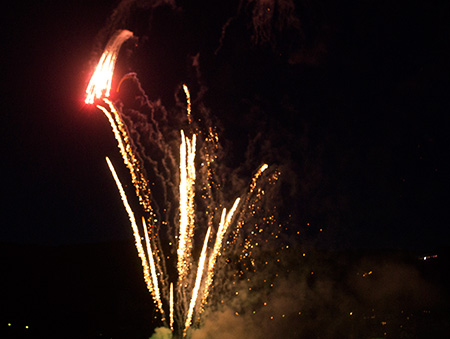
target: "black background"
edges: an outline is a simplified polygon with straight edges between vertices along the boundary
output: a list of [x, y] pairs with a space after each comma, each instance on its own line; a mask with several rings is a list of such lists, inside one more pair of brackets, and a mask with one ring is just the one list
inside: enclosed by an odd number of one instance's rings
[[[232, 1], [219, 4], [196, 2], [179, 4], [182, 10], [175, 11], [163, 6], [155, 10], [151, 21], [144, 15], [129, 27], [144, 40], [136, 55], [138, 75], [151, 100], [160, 98], [167, 107], [173, 106], [175, 89], [183, 82], [196, 82], [191, 57], [199, 53], [203, 82], [208, 89], [204, 102], [217, 122], [228, 153], [227, 165], [252, 170], [262, 161], [278, 164], [287, 174], [280, 204], [291, 211], [290, 232], [301, 232], [300, 242], [323, 249], [406, 249], [430, 253], [449, 246], [448, 207], [449, 140], [448, 69], [449, 52], [448, 4], [437, 1], [296, 2], [296, 13], [300, 29], [285, 28], [279, 32], [273, 25], [273, 43], [252, 40], [252, 8]], [[84, 90], [90, 75], [97, 45], [105, 42], [97, 37], [117, 3], [107, 1], [45, 2], [13, 3], [3, 12], [1, 118], [1, 182], [2, 192], [0, 240], [4, 249], [3, 264], [9, 265], [7, 288], [28, 289], [25, 285], [15, 285], [16, 281], [24, 282], [34, 269], [61, 293], [67, 294], [63, 283], [47, 277], [64, 259], [80, 261], [75, 271], [90, 283], [85, 288], [90, 291], [107, 279], [95, 270], [86, 277], [85, 264], [108, 253], [94, 246], [120, 246], [135, 269], [133, 279], [139, 280], [139, 266], [132, 250], [132, 237], [126, 216], [103, 158], [117, 152], [115, 142], [103, 115], [84, 105]], [[259, 140], [262, 145], [250, 157], [246, 152], [249, 140]], [[43, 262], [57, 255], [58, 259], [46, 268], [37, 255], [41, 252]], [[55, 299], [52, 286], [41, 295]], [[220, 46], [223, 25], [231, 19]], [[40, 300], [32, 308], [32, 313], [39, 309]], [[258, 139], [258, 132], [264, 132], [264, 138]], [[31, 296], [21, 296], [20, 302]]]

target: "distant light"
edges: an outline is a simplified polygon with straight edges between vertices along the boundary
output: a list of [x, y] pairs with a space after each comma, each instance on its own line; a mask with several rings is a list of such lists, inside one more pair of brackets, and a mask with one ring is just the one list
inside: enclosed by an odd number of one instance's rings
[[426, 261], [430, 259], [434, 259], [438, 257], [438, 255], [429, 255], [427, 256], [419, 257], [419, 261], [420, 260]]
[[12, 326], [12, 324], [10, 323], [8, 323], [8, 327]]
[[25, 329], [29, 329], [29, 326], [27, 325], [26, 324]]

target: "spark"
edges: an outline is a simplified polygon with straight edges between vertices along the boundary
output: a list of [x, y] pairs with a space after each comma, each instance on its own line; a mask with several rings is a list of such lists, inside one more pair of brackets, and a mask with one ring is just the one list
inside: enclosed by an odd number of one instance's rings
[[250, 186], [250, 193], [252, 193], [256, 186], [257, 181], [258, 179], [262, 174], [268, 167], [268, 165], [267, 164], [263, 164], [258, 170], [254, 176], [252, 180], [252, 182]]
[[93, 74], [86, 90], [87, 95], [85, 101], [86, 104], [93, 104], [95, 100], [104, 97], [109, 97], [111, 89], [112, 78], [119, 50], [124, 42], [133, 36], [133, 33], [127, 30], [120, 30], [110, 38]]
[[203, 246], [198, 265], [197, 273], [194, 287], [187, 316], [186, 318], [185, 327], [183, 334], [184, 337], [188, 328], [190, 327], [192, 318], [193, 312], [197, 298], [203, 273], [206, 256], [206, 251], [208, 243], [210, 231], [211, 231], [211, 227], [209, 227], [205, 238]]
[[152, 213], [152, 208], [150, 202], [150, 191], [148, 187], [147, 181], [141, 169], [141, 165], [136, 156], [132, 148], [128, 134], [120, 115], [112, 102], [104, 97], [104, 102], [109, 106], [109, 110], [101, 105], [97, 105], [97, 108], [101, 110], [105, 115], [110, 123], [112, 130], [117, 141], [119, 150], [123, 160], [130, 173], [132, 182], [135, 188], [135, 192], [140, 202], [143, 206], [146, 212]]
[[180, 282], [186, 277], [190, 266], [190, 250], [192, 246], [192, 241], [195, 217], [194, 204], [195, 166], [194, 162], [195, 158], [195, 153], [196, 135], [194, 134], [191, 140], [187, 136], [186, 138], [182, 129], [181, 131], [180, 162], [180, 183], [179, 187], [180, 193], [179, 201], [180, 207], [180, 216], [179, 239], [178, 250], [177, 248], [178, 261], [177, 266]]
[[220, 253], [222, 246], [223, 239], [231, 222], [233, 216], [240, 202], [240, 198], [237, 198], [227, 215], [225, 207], [222, 212], [221, 219], [217, 233], [215, 242], [212, 253], [209, 260], [208, 267], [207, 278], [206, 278], [204, 294], [202, 300], [202, 306], [206, 304], [206, 301], [209, 293], [209, 289], [211, 284], [213, 280], [214, 269], [217, 257]]
[[162, 315], [163, 320], [164, 322], [164, 312], [159, 290], [157, 277], [155, 265], [153, 258], [153, 252], [151, 248], [148, 232], [144, 217], [142, 217], [142, 221], [144, 229], [144, 232], [147, 249], [147, 253], [149, 258], [150, 270], [152, 279], [153, 287], [153, 292], [152, 294]]
[[154, 295], [154, 290], [150, 276], [149, 272], [150, 272], [145, 253], [142, 244], [141, 239], [134, 215], [134, 214], [128, 202], [126, 194], [114, 168], [112, 163], [108, 157], [106, 157], [107, 164], [115, 181], [116, 185], [118, 189], [124, 206], [128, 214], [132, 229], [135, 240], [135, 245], [139, 256], [141, 260], [143, 269], [144, 277], [147, 287], [151, 294]]
[[190, 93], [188, 88], [187, 85], [183, 84], [183, 89], [185, 93], [186, 97], [187, 105], [187, 110], [188, 122], [190, 123], [192, 122], [191, 111], [191, 104]]
[[[251, 212], [253, 214], [255, 213], [255, 209], [253, 204], [250, 204], [251, 196], [255, 189], [257, 185], [258, 180], [261, 176], [263, 172], [267, 170], [268, 166], [267, 164], [263, 164], [258, 170], [253, 177], [250, 185], [249, 192], [243, 204], [244, 208], [247, 207]], [[241, 216], [233, 233], [233, 234], [235, 240], [237, 236], [241, 227], [243, 226], [244, 222], [244, 210], [241, 211]]]
[[174, 318], [173, 314], [174, 312], [174, 308], [173, 291], [173, 283], [170, 283], [170, 318], [170, 328], [173, 332], [174, 328], [173, 329]]

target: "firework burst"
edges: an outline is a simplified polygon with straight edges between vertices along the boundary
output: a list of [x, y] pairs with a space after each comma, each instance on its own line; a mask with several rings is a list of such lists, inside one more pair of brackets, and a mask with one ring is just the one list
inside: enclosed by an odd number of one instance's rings
[[[156, 146], [160, 152], [159, 158], [145, 154], [138, 126], [124, 111], [123, 104], [119, 101], [115, 103], [110, 99], [111, 82], [120, 46], [134, 35], [129, 31], [121, 30], [111, 37], [86, 90], [86, 103], [95, 105], [107, 117], [117, 142], [123, 161], [129, 172], [134, 191], [143, 210], [142, 225], [142, 236], [122, 184], [109, 158], [107, 162], [130, 220], [137, 250], [142, 265], [145, 283], [160, 314], [160, 318], [164, 325], [170, 328], [175, 336], [189, 337], [192, 325], [199, 324], [201, 314], [211, 298], [210, 294], [217, 269], [218, 258], [234, 247], [239, 247], [248, 257], [252, 237], [239, 237], [240, 231], [261, 207], [260, 203], [265, 193], [259, 184], [273, 184], [279, 174], [277, 170], [268, 170], [268, 165], [264, 163], [255, 174], [248, 189], [242, 191], [232, 204], [228, 204], [223, 197], [222, 186], [213, 163], [217, 160], [218, 137], [211, 126], [204, 131], [193, 123], [191, 108], [191, 97], [187, 86], [183, 85], [187, 103], [187, 133], [182, 128], [179, 133], [179, 156], [174, 153], [173, 143], [162, 132], [164, 128], [161, 122], [153, 121], [153, 134], [158, 136]], [[155, 184], [149, 181], [145, 163], [152, 165], [151, 173], [161, 182], [163, 201], [158, 203], [158, 208], [153, 207], [157, 196], [150, 187]], [[170, 197], [178, 197], [178, 210], [174, 216], [170, 207], [173, 202]], [[160, 241], [160, 232], [166, 232], [169, 239], [168, 246]], [[132, 81], [141, 89], [135, 73], [123, 78]], [[195, 238], [203, 238], [200, 255], [196, 249]], [[203, 206], [202, 217], [197, 217], [198, 209]], [[166, 267], [166, 258], [173, 267]], [[143, 113], [133, 112], [143, 119]], [[172, 183], [178, 177], [178, 186]], [[138, 135], [137, 140], [130, 135]], [[166, 311], [169, 315], [167, 325]], [[258, 227], [255, 222], [251, 227]]]

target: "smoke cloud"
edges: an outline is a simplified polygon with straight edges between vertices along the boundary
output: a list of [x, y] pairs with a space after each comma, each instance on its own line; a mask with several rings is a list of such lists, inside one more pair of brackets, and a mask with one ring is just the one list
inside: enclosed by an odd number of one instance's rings
[[161, 327], [155, 329], [155, 333], [149, 338], [151, 339], [172, 339], [172, 332], [169, 328]]
[[268, 265], [278, 265], [278, 277], [273, 278], [263, 271], [256, 272], [257, 279], [267, 281], [264, 286], [258, 288], [252, 283], [242, 281], [226, 299], [217, 310], [206, 314], [204, 322], [201, 327], [193, 332], [192, 339], [259, 338], [353, 338], [382, 336], [385, 331], [389, 331], [394, 337], [402, 334], [412, 338], [424, 329], [417, 328], [417, 323], [412, 325], [406, 320], [413, 317], [420, 318], [439, 307], [439, 287], [426, 280], [414, 265], [394, 258], [372, 257], [357, 259], [340, 254], [334, 257], [330, 254], [320, 253], [312, 254], [308, 253], [305, 260], [301, 255], [294, 259], [298, 266], [291, 267], [294, 262], [274, 263]]

